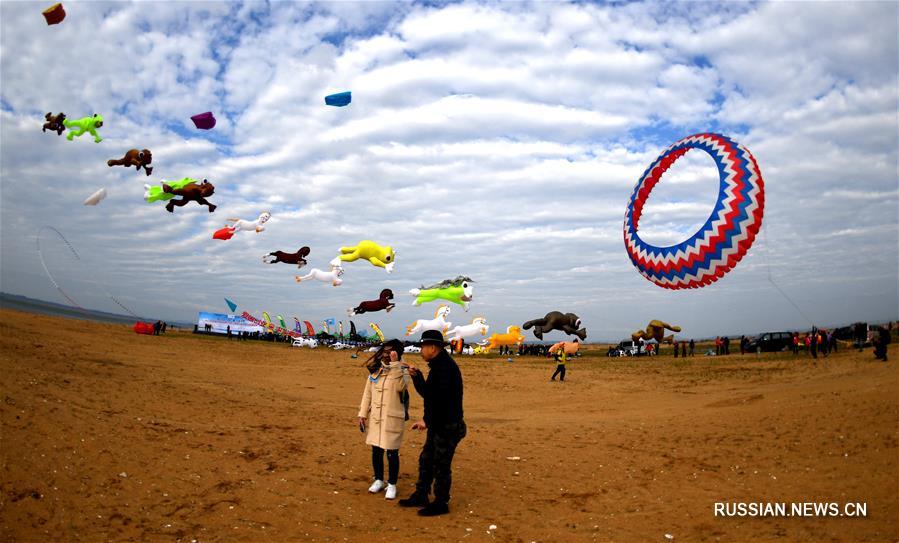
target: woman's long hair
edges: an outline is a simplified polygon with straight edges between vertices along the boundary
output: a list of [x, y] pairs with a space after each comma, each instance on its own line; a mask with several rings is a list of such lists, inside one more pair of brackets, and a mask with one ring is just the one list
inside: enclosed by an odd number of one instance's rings
[[397, 359], [401, 361], [404, 350], [404, 345], [399, 339], [391, 339], [381, 344], [377, 350], [366, 360], [365, 365], [372, 374], [379, 370], [382, 365], [386, 347], [390, 347], [393, 351], [397, 353]]

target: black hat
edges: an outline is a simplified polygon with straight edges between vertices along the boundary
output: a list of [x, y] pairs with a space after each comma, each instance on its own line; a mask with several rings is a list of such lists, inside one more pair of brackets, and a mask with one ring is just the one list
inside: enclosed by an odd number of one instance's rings
[[421, 340], [420, 340], [422, 344], [427, 343], [436, 343], [445, 346], [449, 344], [444, 341], [443, 334], [437, 330], [427, 330], [422, 333]]

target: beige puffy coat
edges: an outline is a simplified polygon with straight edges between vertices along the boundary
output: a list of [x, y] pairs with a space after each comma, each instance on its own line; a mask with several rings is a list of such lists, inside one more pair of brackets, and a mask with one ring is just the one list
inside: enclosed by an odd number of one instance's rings
[[400, 448], [405, 428], [405, 410], [401, 398], [401, 393], [407, 389], [409, 379], [408, 372], [402, 368], [399, 361], [382, 367], [378, 372], [367, 379], [358, 416], [367, 419], [367, 434], [366, 443], [387, 450], [395, 450]]

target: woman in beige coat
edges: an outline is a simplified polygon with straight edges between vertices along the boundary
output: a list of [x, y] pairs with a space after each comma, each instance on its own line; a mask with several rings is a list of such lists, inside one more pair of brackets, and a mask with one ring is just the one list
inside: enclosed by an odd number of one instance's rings
[[[399, 340], [393, 339], [383, 344], [368, 361], [367, 367], [370, 373], [366, 383], [358, 416], [360, 428], [363, 432], [367, 429], [366, 443], [372, 446], [372, 461], [375, 481], [368, 490], [372, 493], [377, 493], [386, 488], [385, 498], [390, 500], [395, 499], [399, 467], [399, 449], [401, 445], [405, 426], [409, 376], [400, 361], [403, 353], [403, 345]], [[383, 460], [385, 449], [388, 461], [388, 478], [385, 486]]]

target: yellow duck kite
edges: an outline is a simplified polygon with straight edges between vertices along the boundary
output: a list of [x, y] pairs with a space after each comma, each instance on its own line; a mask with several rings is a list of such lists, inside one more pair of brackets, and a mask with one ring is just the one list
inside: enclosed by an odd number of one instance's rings
[[340, 248], [341, 254], [330, 262], [332, 266], [338, 266], [343, 262], [352, 262], [361, 259], [369, 261], [372, 265], [383, 268], [389, 273], [392, 273], [395, 262], [396, 252], [389, 246], [382, 246], [370, 240], [364, 240], [353, 246]]

